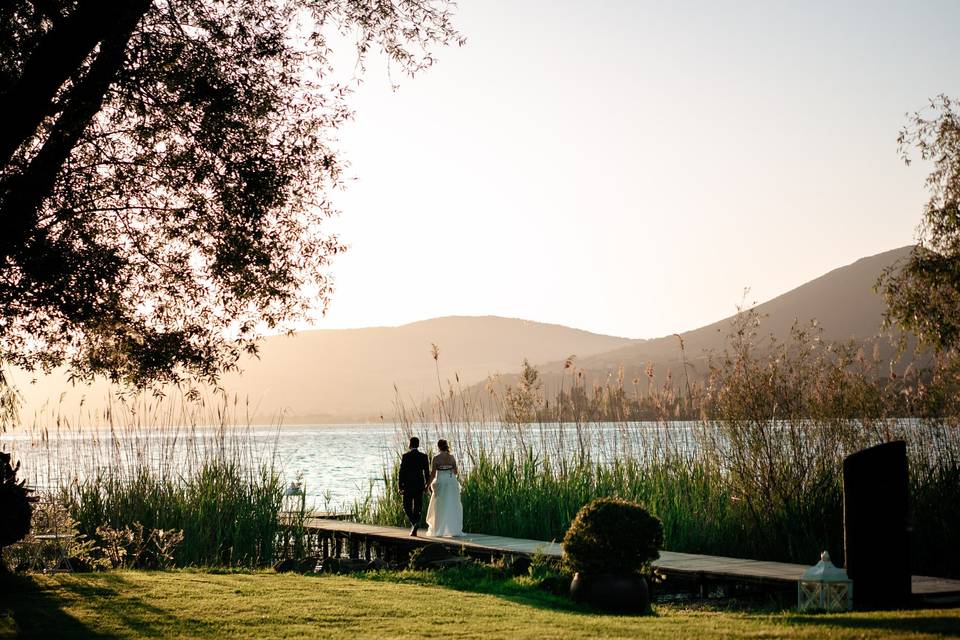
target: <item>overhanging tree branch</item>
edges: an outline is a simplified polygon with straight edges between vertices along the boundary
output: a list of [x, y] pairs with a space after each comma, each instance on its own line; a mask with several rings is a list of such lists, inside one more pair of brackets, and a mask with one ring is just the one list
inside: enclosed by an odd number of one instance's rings
[[149, 6], [150, 0], [126, 2], [112, 24], [112, 31], [103, 41], [87, 73], [69, 92], [64, 107], [41, 148], [23, 173], [8, 178], [3, 201], [3, 213], [8, 230], [0, 244], [0, 256], [9, 256], [29, 241], [30, 230], [36, 225], [38, 210], [53, 188], [58, 174], [69, 155], [94, 116], [101, 110], [105, 95], [123, 62], [126, 46], [137, 24]]
[[11, 107], [0, 131], [0, 359], [29, 370], [67, 365], [72, 375], [86, 379], [98, 374], [139, 385], [188, 379], [215, 381], [217, 373], [235, 366], [238, 354], [254, 350], [262, 327], [284, 329], [326, 306], [332, 289], [329, 260], [343, 249], [336, 237], [324, 234], [321, 225], [334, 211], [324, 193], [340, 184], [342, 168], [332, 134], [350, 115], [342, 85], [335, 81], [326, 32], [357, 33], [359, 55], [378, 50], [412, 74], [434, 61], [425, 45], [462, 41], [450, 23], [452, 4], [447, 0], [377, 0], [375, 12], [367, 0], [267, 0], [252, 2], [201, 0], [54, 0], [42, 11], [33, 0], [3, 0], [0, 47], [0, 107]]
[[[106, 0], [82, 0], [70, 15], [55, 22], [49, 32], [45, 34], [25, 65], [16, 82], [0, 95], [0, 102], [5, 113], [4, 126], [0, 128], [0, 166], [7, 166], [18, 148], [35, 135], [44, 118], [49, 115], [56, 94], [66, 82], [74, 76], [108, 31], [116, 28], [114, 19], [118, 5]], [[127, 3], [119, 4], [124, 8]]]

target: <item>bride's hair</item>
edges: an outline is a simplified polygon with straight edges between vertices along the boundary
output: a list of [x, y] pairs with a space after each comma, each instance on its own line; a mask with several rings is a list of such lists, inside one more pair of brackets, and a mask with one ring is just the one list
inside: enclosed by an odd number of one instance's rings
[[449, 447], [448, 442], [444, 439], [440, 439], [437, 443], [438, 449], [443, 452], [449, 453]]

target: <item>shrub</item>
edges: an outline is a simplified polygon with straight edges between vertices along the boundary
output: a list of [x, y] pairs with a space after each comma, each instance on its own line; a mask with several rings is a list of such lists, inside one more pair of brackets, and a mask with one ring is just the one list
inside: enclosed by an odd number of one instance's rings
[[0, 483], [0, 511], [4, 515], [0, 530], [0, 548], [18, 541], [25, 537], [29, 531], [32, 507], [28, 489], [21, 484], [11, 481]]
[[571, 571], [587, 574], [630, 574], [642, 571], [652, 561], [659, 557], [659, 549], [663, 544], [663, 529], [661, 521], [639, 504], [618, 498], [598, 498], [586, 505], [578, 512], [566, 534], [563, 543], [564, 561]]
[[[0, 551], [6, 546], [14, 543], [24, 538], [30, 530], [32, 511], [32, 503], [36, 502], [36, 497], [29, 495], [31, 490], [26, 488], [25, 482], [18, 482], [16, 477], [19, 464], [15, 467], [11, 466], [10, 461], [11, 457], [9, 453], [0, 452], [0, 514], [4, 515], [0, 521]], [[0, 556], [0, 572], [4, 567], [1, 554]]]

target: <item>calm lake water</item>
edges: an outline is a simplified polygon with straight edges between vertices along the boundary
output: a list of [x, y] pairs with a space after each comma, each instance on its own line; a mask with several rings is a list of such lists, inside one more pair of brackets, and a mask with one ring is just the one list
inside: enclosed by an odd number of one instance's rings
[[[398, 455], [406, 449], [407, 436], [397, 424], [353, 425], [255, 426], [229, 432], [221, 438], [215, 429], [206, 427], [171, 427], [117, 431], [106, 429], [48, 432], [9, 432], [0, 436], [0, 450], [9, 451], [23, 463], [19, 477], [42, 490], [89, 476], [102, 469], [127, 470], [149, 465], [169, 477], [178, 477], [203, 459], [205, 449], [228, 450], [251, 468], [273, 460], [285, 483], [301, 480], [309, 505], [319, 509], [340, 510], [369, 495], [378, 496], [383, 490], [382, 469], [392, 466]], [[473, 445], [482, 442], [486, 450], [529, 448], [537, 456], [543, 451], [575, 451], [583, 446], [606, 451], [636, 450], [643, 444], [629, 440], [644, 430], [634, 427], [627, 432], [613, 424], [594, 424], [585, 430], [569, 425], [517, 429], [496, 424], [484, 425], [461, 425], [450, 429], [428, 424], [413, 433], [424, 441], [423, 451], [440, 436], [450, 440], [455, 456], [468, 438]], [[691, 432], [688, 423], [674, 423], [670, 430], [686, 437]], [[461, 459], [461, 466], [468, 466], [468, 461]]]
[[204, 449], [224, 447], [236, 452], [244, 464], [255, 466], [273, 460], [285, 483], [295, 480], [301, 481], [309, 503], [318, 508], [339, 509], [368, 494], [371, 487], [378, 493], [382, 486], [381, 471], [398, 453], [398, 430], [392, 425], [311, 425], [287, 427], [255, 426], [219, 440], [213, 429], [187, 430], [127, 433], [114, 437], [109, 430], [89, 430], [79, 433], [34, 434], [8, 433], [0, 436], [0, 449], [8, 451], [22, 463], [18, 478], [42, 490], [52, 488], [64, 479], [80, 479], [106, 467], [128, 469], [147, 461], [153, 468], [162, 468], [175, 475], [194, 460], [202, 458]]

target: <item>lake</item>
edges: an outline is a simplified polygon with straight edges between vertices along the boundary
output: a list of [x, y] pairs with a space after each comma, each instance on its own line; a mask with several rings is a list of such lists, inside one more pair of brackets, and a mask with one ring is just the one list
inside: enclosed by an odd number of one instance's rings
[[[399, 424], [373, 424], [277, 426], [255, 426], [229, 429], [225, 434], [209, 427], [138, 427], [134, 429], [63, 429], [55, 431], [9, 432], [0, 436], [0, 449], [9, 451], [22, 462], [19, 478], [44, 491], [65, 481], [80, 480], [105, 468], [128, 470], [147, 464], [174, 478], [203, 458], [203, 452], [211, 448], [233, 452], [243, 463], [254, 467], [274, 460], [285, 484], [295, 480], [301, 481], [310, 506], [324, 510], [341, 510], [370, 494], [379, 495], [383, 489], [382, 473], [406, 448], [407, 435]], [[534, 425], [520, 429], [495, 423], [482, 425], [421, 425], [414, 433], [424, 441], [425, 452], [438, 437], [449, 438], [455, 455], [469, 439], [473, 446], [480, 444], [488, 450], [528, 448], [537, 456], [544, 451], [567, 451], [589, 448], [606, 452], [635, 451], [644, 444], [633, 440], [645, 430], [607, 423], [593, 423], [587, 430], [573, 425]], [[693, 423], [673, 423], [670, 431], [687, 441]], [[468, 466], [468, 460], [461, 460], [461, 466]]]
[[[243, 443], [227, 442], [229, 448], [236, 449], [245, 464], [274, 461], [284, 481], [300, 480], [310, 505], [321, 508], [339, 509], [366, 495], [372, 485], [376, 493], [382, 489], [381, 471], [399, 451], [396, 445], [399, 439], [394, 425], [309, 425], [300, 427], [253, 426], [236, 435]], [[213, 429], [179, 430], [174, 434], [167, 428], [151, 433], [140, 430], [115, 437], [106, 429], [52, 434], [8, 433], [0, 436], [1, 448], [12, 453], [22, 464], [18, 477], [34, 487], [44, 490], [54, 487], [63, 479], [81, 479], [103, 467], [130, 468], [147, 458], [153, 467], [168, 469], [191, 464], [205, 448], [222, 444]]]

